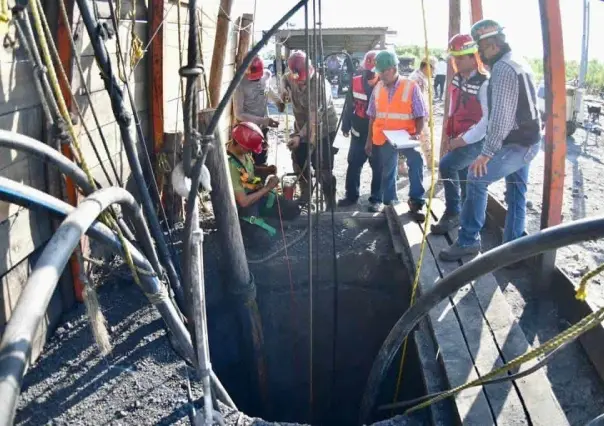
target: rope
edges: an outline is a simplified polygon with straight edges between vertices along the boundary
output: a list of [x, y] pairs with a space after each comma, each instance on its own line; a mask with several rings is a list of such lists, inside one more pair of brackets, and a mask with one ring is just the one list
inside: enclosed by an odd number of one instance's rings
[[[436, 182], [435, 175], [434, 135], [433, 102], [433, 86], [429, 83], [428, 86], [429, 100], [428, 98], [429, 108], [430, 143], [431, 149], [431, 183], [425, 219], [423, 226], [423, 235], [420, 249], [420, 253], [412, 288], [410, 303], [410, 307], [414, 304], [420, 279], [420, 274], [427, 242], [427, 237]], [[405, 338], [403, 343], [401, 361], [400, 361], [394, 398], [394, 403], [398, 400], [407, 348], [408, 338]], [[424, 0], [421, 0], [424, 38], [424, 53], [427, 58], [429, 54], [426, 17]], [[430, 83], [432, 76], [432, 71], [429, 66], [427, 77]]]
[[[88, 101], [89, 107], [98, 130], [104, 148], [117, 183], [120, 187], [124, 186], [111, 155], [111, 151], [109, 147], [96, 112], [96, 108], [92, 100], [90, 92], [87, 84], [85, 74], [81, 63], [80, 56], [76, 53], [77, 49], [73, 35], [72, 30], [65, 3], [65, 0], [60, 0], [59, 5], [64, 25], [66, 26], [68, 38], [74, 55], [76, 65], [84, 93]], [[113, 183], [104, 167], [99, 154], [97, 152], [91, 133], [86, 124], [81, 110], [72, 89], [64, 68], [54, 44], [51, 44], [51, 49], [63, 80], [71, 95], [72, 101], [87, 136], [96, 155], [110, 186], [113, 186]], [[44, 26], [47, 31], [47, 36], [50, 40], [50, 31], [46, 17], [43, 14], [43, 22]]]
[[9, 13], [8, 0], [0, 0], [0, 35], [4, 34], [8, 34], [9, 27], [10, 17]]
[[604, 271], [604, 263], [595, 269], [589, 272], [582, 278], [578, 287], [576, 291], [576, 299], [583, 301], [587, 298], [587, 282], [592, 278]]
[[[576, 339], [581, 335], [597, 325], [604, 320], [604, 307], [602, 307], [566, 330], [538, 347], [518, 357], [501, 367], [494, 370], [480, 378], [460, 386], [454, 388], [441, 394], [434, 398], [408, 409], [405, 413], [406, 414], [419, 410], [471, 387], [480, 386], [484, 384], [488, 381], [498, 376], [520, 368], [524, 364], [541, 356], [547, 356], [562, 346]], [[590, 272], [583, 277], [582, 282], [586, 281], [599, 273], [604, 267], [604, 263], [596, 269]]]
[[[88, 179], [89, 182], [94, 189], [98, 188], [85, 159], [71, 119], [69, 113], [62, 91], [53, 66], [49, 48], [49, 44], [43, 26], [38, 8], [38, 1], [31, 1], [30, 6], [43, 57], [48, 70], [51, 84], [56, 97], [61, 114], [65, 121], [75, 149], [81, 162], [81, 166]], [[114, 229], [122, 245], [126, 261], [133, 275], [135, 281], [140, 287], [140, 280], [130, 252], [123, 234], [111, 216], [106, 213], [99, 215], [100, 220], [110, 227]], [[54, 40], [50, 38], [51, 45], [54, 45]]]
[[132, 1], [131, 20], [131, 49], [130, 64], [130, 68], [131, 72], [138, 63], [144, 56], [143, 44], [141, 40], [136, 33], [135, 29], [136, 17], [136, 1]]

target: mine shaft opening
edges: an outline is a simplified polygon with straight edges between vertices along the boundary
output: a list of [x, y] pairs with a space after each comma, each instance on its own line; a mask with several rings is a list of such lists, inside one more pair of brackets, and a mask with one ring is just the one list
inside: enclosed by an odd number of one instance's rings
[[[211, 329], [210, 334], [214, 367], [241, 411], [269, 422], [286, 422], [319, 425], [356, 425], [362, 396], [373, 361], [392, 326], [408, 307], [411, 285], [409, 272], [394, 252], [385, 220], [336, 220], [336, 248], [338, 263], [338, 321], [334, 371], [333, 367], [334, 327], [334, 285], [331, 228], [325, 225], [321, 227], [312, 247], [320, 252], [313, 251], [312, 402], [310, 379], [311, 338], [310, 325], [310, 289], [308, 275], [308, 239], [304, 238], [288, 251], [293, 280], [290, 285], [288, 264], [282, 255], [260, 264], [250, 265], [257, 287], [257, 299], [263, 327], [266, 368], [266, 397], [253, 380], [255, 366], [242, 360], [236, 340], [226, 329], [236, 327], [235, 320], [229, 320], [228, 310], [218, 301], [210, 304]], [[425, 394], [413, 339], [409, 339], [399, 400], [412, 399]], [[384, 382], [379, 403], [392, 403], [400, 358], [395, 360]], [[391, 410], [375, 414], [374, 421], [393, 416]], [[300, 224], [298, 231], [293, 225], [290, 235], [297, 235], [305, 228]], [[248, 256], [252, 257], [254, 250], [248, 248]]]

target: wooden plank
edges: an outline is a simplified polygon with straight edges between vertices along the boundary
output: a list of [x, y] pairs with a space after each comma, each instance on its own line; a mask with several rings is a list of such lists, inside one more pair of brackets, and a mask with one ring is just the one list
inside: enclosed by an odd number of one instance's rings
[[[428, 316], [439, 348], [439, 356], [447, 375], [447, 379], [451, 387], [458, 386], [478, 378], [478, 375], [467, 347], [451, 301], [448, 297], [431, 310]], [[459, 418], [464, 425], [486, 425], [494, 423], [490, 407], [482, 387], [476, 387], [459, 392], [454, 398], [457, 411]], [[423, 238], [421, 228], [406, 215], [408, 209], [405, 203], [400, 203], [395, 209], [409, 246], [413, 261], [417, 266], [419, 259], [421, 242]], [[427, 246], [420, 273], [419, 292], [424, 292], [433, 287], [435, 281], [441, 277], [435, 261]]]
[[50, 230], [48, 224], [48, 218], [45, 213], [23, 209], [19, 213], [14, 215], [0, 224], [0, 276], [13, 267], [29, 255], [33, 251], [42, 244], [47, 241], [50, 236]]
[[[525, 335], [513, 314], [493, 274], [487, 274], [470, 284], [472, 288], [504, 362], [508, 362], [532, 349]], [[533, 425], [539, 425], [560, 424], [565, 426], [568, 422], [552, 390], [551, 384], [543, 369], [514, 382], [521, 396], [525, 408]], [[444, 204], [439, 200], [433, 200], [433, 215], [437, 220], [444, 212]], [[448, 234], [451, 241], [455, 241], [457, 237], [457, 229]], [[524, 366], [520, 371], [526, 370], [537, 363], [533, 361]], [[454, 268], [458, 264], [449, 262], [449, 268]], [[447, 262], [438, 263], [444, 267]]]
[[[483, 315], [482, 309], [470, 283], [463, 287], [451, 298], [455, 307], [470, 352], [480, 377], [505, 364], [500, 355], [499, 350], [489, 329], [489, 325]], [[528, 423], [521, 400], [516, 389], [510, 381], [484, 387], [493, 414], [498, 424], [524, 424]], [[429, 234], [428, 241], [433, 252], [438, 253], [449, 246], [445, 236]], [[442, 277], [446, 276], [458, 267], [457, 263], [436, 261]], [[433, 200], [433, 212], [438, 219], [444, 212], [444, 206], [437, 200]]]
[[[94, 105], [100, 123], [102, 127], [111, 123], [116, 122], [114, 114], [111, 105], [109, 94], [105, 90], [91, 94], [91, 102], [84, 96], [77, 96], [76, 99], [83, 113], [84, 121], [90, 130], [98, 129], [96, 125], [89, 106], [90, 102]], [[138, 113], [148, 109], [146, 88], [144, 84], [138, 84], [133, 87], [131, 85]], [[128, 111], [131, 111], [127, 94], [125, 92], [125, 104]]]
[[14, 61], [10, 62], [6, 61], [10, 56], [6, 53], [0, 53], [0, 115], [3, 115], [35, 106], [40, 104], [40, 100], [33, 84], [30, 84], [33, 77], [33, 68], [31, 63], [27, 60]]

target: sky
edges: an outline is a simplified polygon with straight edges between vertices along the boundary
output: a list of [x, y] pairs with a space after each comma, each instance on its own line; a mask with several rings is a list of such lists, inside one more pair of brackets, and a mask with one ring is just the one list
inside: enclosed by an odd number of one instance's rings
[[[398, 33], [391, 41], [401, 45], [424, 45], [424, 36], [420, 0], [385, 1], [373, 3], [367, 0], [322, 0], [322, 19], [324, 28], [353, 26], [387, 26]], [[513, 49], [522, 55], [532, 58], [542, 57], [543, 50], [539, 4], [539, 0], [483, 0], [483, 16], [495, 19], [506, 28], [506, 35]], [[579, 60], [581, 55], [582, 19], [582, 0], [559, 0], [561, 10], [565, 55], [566, 60]], [[425, 0], [429, 46], [435, 48], [446, 48], [448, 32], [448, 0]], [[255, 32], [258, 33], [269, 28], [290, 8], [295, 4], [296, 0], [256, 0]], [[591, 0], [590, 59], [604, 60], [604, 49], [596, 40], [604, 40], [604, 1]], [[469, 0], [462, 0], [461, 21], [462, 31], [470, 31], [470, 17]], [[254, 0], [237, 0], [237, 9], [241, 12], [253, 12]], [[304, 28], [304, 14], [302, 9], [290, 21], [297, 28]], [[256, 41], [262, 36], [256, 33]]]

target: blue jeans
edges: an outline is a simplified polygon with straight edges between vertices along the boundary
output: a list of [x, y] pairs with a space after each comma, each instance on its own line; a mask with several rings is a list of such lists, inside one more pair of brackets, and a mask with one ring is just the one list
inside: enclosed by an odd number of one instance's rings
[[359, 137], [351, 135], [351, 141], [347, 159], [348, 163], [345, 186], [347, 199], [354, 201], [358, 200], [360, 193], [360, 178], [363, 166], [368, 159], [372, 169], [371, 192], [369, 202], [374, 203], [378, 201], [373, 198], [373, 194], [378, 194], [380, 190], [381, 177], [379, 173], [381, 170], [375, 170], [373, 157], [368, 157], [365, 152], [365, 143], [368, 135], [361, 133]]
[[[374, 166], [375, 174], [380, 169], [381, 181], [381, 189], [370, 197], [375, 200], [383, 202], [385, 204], [395, 204], [398, 200], [396, 186], [398, 167], [398, 152], [391, 143], [387, 142], [381, 146], [373, 145], [372, 150], [372, 156], [376, 162]], [[423, 184], [423, 159], [421, 153], [415, 149], [410, 148], [401, 150], [401, 152], [406, 158], [410, 185], [409, 186], [409, 199], [420, 205], [425, 203], [424, 196], [425, 190]]]
[[461, 216], [461, 226], [459, 231], [458, 244], [463, 247], [475, 246], [480, 244], [480, 232], [485, 223], [487, 202], [487, 189], [490, 184], [505, 177], [506, 183], [506, 202], [508, 207], [506, 218], [503, 241], [504, 243], [521, 237], [525, 227], [527, 181], [529, 172], [529, 165], [539, 151], [541, 145], [537, 143], [529, 147], [514, 144], [504, 145], [488, 163], [486, 176], [476, 177], [471, 171], [468, 175], [467, 195], [463, 205]]
[[481, 141], [455, 149], [447, 153], [439, 162], [439, 169], [443, 184], [445, 193], [446, 213], [452, 215], [458, 215], [461, 211], [462, 203], [466, 196], [466, 183], [468, 170], [468, 166], [473, 162], [480, 153], [482, 149], [483, 142]]

